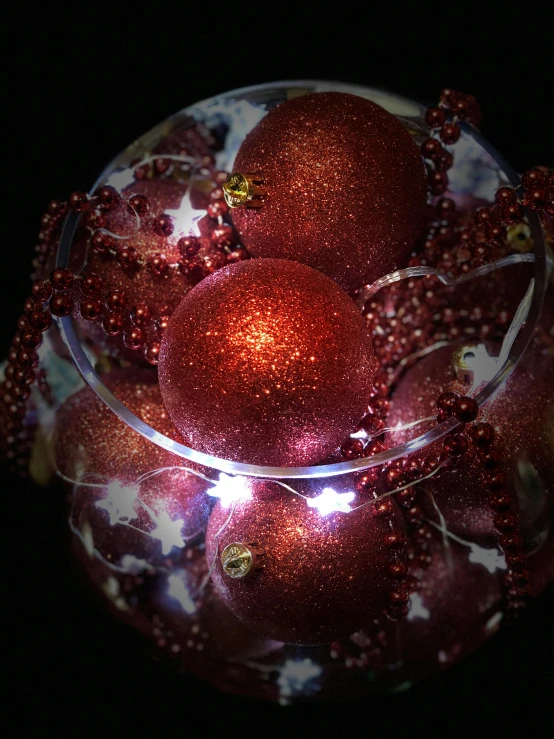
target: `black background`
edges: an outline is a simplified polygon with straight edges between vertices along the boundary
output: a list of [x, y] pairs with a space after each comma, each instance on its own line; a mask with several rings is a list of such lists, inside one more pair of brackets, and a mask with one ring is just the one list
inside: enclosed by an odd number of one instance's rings
[[[0, 240], [1, 354], [5, 353], [28, 286], [29, 266], [40, 216], [51, 198], [65, 197], [74, 189], [87, 190], [108, 161], [135, 138], [180, 108], [228, 89], [279, 79], [334, 79], [370, 84], [433, 102], [445, 86], [474, 94], [484, 109], [483, 132], [518, 171], [537, 164], [554, 165], [552, 101], [554, 74], [548, 24], [536, 3], [483, 11], [481, 5], [442, 3], [412, 10], [408, 18], [396, 2], [389, 15], [362, 3], [326, 9], [298, 5], [295, 13], [264, 3], [182, 3], [176, 7], [157, 2], [142, 12], [136, 3], [59, 4], [40, 11], [28, 5], [11, 11], [4, 28], [4, 107], [7, 124], [1, 158], [6, 186]], [[7, 550], [2, 560], [8, 625], [4, 632], [13, 723], [8, 737], [119, 736], [241, 737], [342, 735], [396, 736], [546, 736], [552, 727], [552, 591], [539, 598], [516, 626], [506, 629], [458, 667], [401, 695], [372, 698], [352, 704], [284, 709], [221, 695], [191, 679], [175, 677], [161, 666], [144, 659], [134, 636], [112, 623], [75, 576], [68, 557], [64, 505], [54, 494], [4, 479], [1, 519]]]

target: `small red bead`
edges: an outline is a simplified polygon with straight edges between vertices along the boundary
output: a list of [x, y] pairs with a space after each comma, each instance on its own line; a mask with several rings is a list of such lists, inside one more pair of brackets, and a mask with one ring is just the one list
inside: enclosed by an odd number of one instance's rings
[[453, 413], [455, 405], [458, 400], [460, 396], [456, 393], [451, 391], [447, 391], [438, 396], [436, 403], [437, 409], [443, 411], [449, 415]]
[[406, 544], [406, 538], [404, 534], [400, 532], [390, 532], [384, 536], [384, 542], [386, 546], [392, 549], [396, 549], [401, 548]]
[[406, 483], [406, 478], [404, 472], [400, 469], [389, 467], [383, 471], [381, 478], [387, 491], [392, 491]]
[[136, 213], [139, 217], [144, 216], [148, 212], [149, 208], [149, 204], [148, 200], [145, 196], [138, 194], [131, 196], [128, 202], [128, 208], [132, 213]]
[[173, 219], [167, 214], [161, 214], [155, 219], [154, 224], [154, 230], [159, 236], [168, 237], [172, 235], [174, 228]]
[[44, 302], [49, 299], [52, 294], [52, 288], [51, 284], [47, 281], [37, 281], [33, 283], [31, 291], [33, 296], [37, 301]]
[[103, 301], [99, 299], [89, 298], [80, 303], [80, 311], [81, 315], [85, 320], [92, 321], [96, 321], [102, 316], [104, 309]]
[[128, 304], [128, 299], [126, 294], [122, 291], [111, 291], [106, 297], [105, 301], [108, 308], [115, 311], [119, 310], [123, 310]]
[[471, 439], [474, 445], [481, 449], [487, 449], [494, 441], [496, 437], [495, 431], [491, 424], [485, 422], [474, 424], [470, 429], [470, 433]]
[[466, 451], [468, 447], [468, 439], [463, 433], [459, 433], [449, 435], [444, 439], [443, 446], [443, 450], [446, 455], [459, 456], [463, 455]]
[[126, 347], [130, 349], [137, 350], [143, 347], [145, 343], [146, 339], [145, 333], [142, 328], [135, 326], [128, 331], [124, 333], [124, 343]]
[[69, 295], [62, 293], [56, 293], [51, 297], [49, 304], [50, 310], [52, 314], [58, 317], [62, 317], [70, 315], [73, 309], [73, 300]]
[[133, 307], [131, 311], [130, 316], [132, 323], [137, 326], [146, 326], [152, 319], [152, 312], [149, 306], [144, 303], [140, 303]]
[[200, 249], [201, 245], [200, 239], [195, 236], [187, 236], [181, 238], [178, 242], [178, 247], [181, 255], [184, 260], [190, 259], [197, 255]]
[[394, 562], [388, 565], [389, 574], [393, 579], [398, 580], [404, 580], [408, 573], [408, 568], [404, 562]]
[[507, 551], [505, 554], [505, 558], [506, 562], [510, 569], [516, 570], [520, 569], [524, 569], [527, 563], [527, 558], [526, 553], [520, 550], [514, 551]]
[[216, 220], [220, 217], [224, 216], [228, 212], [228, 208], [227, 203], [223, 200], [218, 200], [209, 204], [207, 211], [209, 217]]
[[444, 124], [446, 119], [446, 115], [444, 110], [440, 108], [431, 108], [426, 111], [425, 117], [425, 121], [427, 125], [431, 128], [440, 128]]
[[39, 347], [42, 342], [42, 337], [41, 333], [34, 331], [28, 330], [23, 332], [19, 338], [19, 344], [23, 347], [29, 349], [35, 349]]
[[483, 478], [483, 484], [489, 491], [494, 492], [502, 490], [505, 486], [506, 482], [504, 475], [500, 472], [488, 472], [484, 473]]
[[80, 213], [86, 211], [89, 206], [89, 202], [88, 197], [85, 193], [76, 191], [71, 194], [69, 198], [68, 205], [70, 210], [76, 213]]
[[395, 496], [396, 501], [404, 508], [409, 508], [413, 505], [415, 500], [417, 496], [417, 490], [413, 487], [408, 487], [403, 490], [396, 493]]
[[430, 192], [434, 195], [440, 195], [444, 193], [447, 189], [448, 185], [448, 178], [445, 172], [439, 171], [433, 171], [429, 176], [429, 186]]
[[506, 513], [499, 513], [494, 516], [494, 527], [500, 532], [504, 534], [513, 533], [517, 533], [519, 528], [519, 523], [516, 515], [508, 512]]
[[167, 328], [169, 323], [170, 317], [170, 315], [161, 315], [158, 321], [158, 330], [162, 332], [163, 333]]
[[505, 224], [519, 223], [523, 220], [524, 214], [523, 206], [517, 202], [510, 202], [501, 206], [500, 213], [502, 221]]
[[25, 314], [29, 314], [33, 312], [42, 308], [42, 302], [33, 297], [28, 297], [25, 301], [23, 306], [23, 310]]
[[250, 258], [250, 256], [244, 247], [238, 247], [235, 248], [226, 255], [227, 263], [231, 264], [246, 260]]
[[375, 503], [374, 509], [377, 516], [386, 518], [391, 516], [394, 511], [394, 506], [391, 500], [385, 498]]
[[105, 216], [101, 213], [99, 213], [94, 210], [90, 209], [84, 214], [82, 222], [84, 226], [92, 231], [104, 227], [106, 221]]
[[488, 499], [489, 506], [493, 511], [498, 512], [505, 512], [509, 510], [513, 507], [513, 502], [510, 496], [506, 492], [501, 492], [502, 486], [498, 491], [492, 492]]
[[408, 603], [410, 597], [409, 593], [405, 590], [400, 589], [396, 591], [396, 589], [391, 591], [389, 598], [392, 606], [400, 606], [404, 605]]
[[522, 203], [527, 206], [535, 210], [539, 209], [543, 209], [546, 204], [547, 199], [547, 195], [545, 189], [532, 189], [534, 190], [529, 190], [523, 195], [522, 199]]
[[62, 290], [67, 290], [73, 285], [74, 279], [74, 273], [69, 268], [60, 268], [53, 271], [50, 276], [50, 282], [54, 289], [64, 291]]
[[128, 270], [135, 269], [139, 266], [139, 255], [137, 251], [133, 246], [122, 245], [117, 248], [116, 258], [121, 267]]
[[61, 217], [67, 213], [68, 209], [68, 203], [64, 201], [58, 200], [51, 200], [48, 207], [48, 212], [51, 216], [56, 217]]
[[504, 551], [510, 551], [519, 549], [523, 547], [524, 543], [523, 537], [518, 533], [510, 533], [512, 534], [501, 535], [499, 538], [499, 543], [501, 547]]
[[233, 228], [227, 224], [222, 224], [214, 229], [211, 234], [211, 241], [218, 249], [223, 249], [231, 247], [235, 242], [235, 234]]
[[405, 517], [408, 522], [413, 524], [420, 523], [423, 517], [423, 513], [422, 509], [418, 504], [414, 504], [405, 512]]
[[150, 364], [154, 365], [158, 364], [160, 348], [160, 342], [153, 342], [146, 347], [144, 353], [145, 358]]
[[455, 144], [459, 140], [461, 133], [460, 127], [456, 123], [446, 122], [442, 127], [439, 134], [441, 139], [445, 144], [450, 145]]
[[117, 311], [109, 311], [104, 317], [102, 323], [103, 328], [106, 334], [110, 336], [116, 336], [122, 333], [125, 325], [125, 322], [123, 314]]
[[453, 411], [453, 415], [460, 421], [464, 423], [468, 423], [475, 420], [479, 411], [479, 405], [473, 398], [466, 396], [462, 396], [456, 400]]
[[23, 349], [18, 353], [17, 358], [17, 362], [20, 367], [36, 367], [38, 364], [38, 354], [34, 350], [30, 349]]
[[169, 270], [169, 263], [165, 255], [160, 253], [156, 253], [150, 257], [147, 262], [147, 265], [151, 273], [156, 277], [161, 277], [167, 274]]
[[115, 247], [115, 240], [111, 236], [100, 230], [93, 233], [90, 239], [91, 248], [94, 253], [102, 256]]
[[347, 460], [355, 459], [358, 458], [362, 455], [364, 447], [363, 441], [360, 439], [356, 439], [348, 438], [343, 444], [340, 449], [341, 455]]
[[90, 272], [83, 275], [81, 283], [81, 287], [83, 291], [86, 295], [93, 295], [101, 291], [103, 285], [103, 281], [101, 277], [95, 273]]
[[19, 386], [30, 385], [34, 381], [35, 377], [34, 370], [27, 368], [16, 368], [11, 375], [12, 379], [15, 384]]
[[486, 469], [490, 470], [495, 468], [499, 465], [501, 457], [498, 451], [494, 449], [492, 449], [482, 453], [479, 458], [482, 466]]
[[501, 187], [496, 191], [495, 198], [495, 202], [500, 205], [517, 202], [517, 193], [515, 189], [510, 187]]
[[521, 181], [523, 186], [528, 189], [541, 189], [546, 185], [547, 181], [546, 174], [542, 171], [535, 168], [525, 172], [522, 176]]
[[119, 194], [113, 186], [102, 186], [96, 194], [98, 199], [98, 206], [106, 210], [111, 210], [115, 208], [119, 205], [121, 199]]
[[18, 362], [18, 355], [19, 353], [17, 349], [13, 348], [11, 348], [8, 352], [6, 360], [8, 364], [12, 365], [17, 366]]
[[50, 326], [52, 322], [52, 316], [49, 310], [36, 310], [29, 314], [28, 318], [28, 322], [31, 327], [39, 331], [43, 331], [47, 330]]
[[435, 168], [439, 172], [445, 172], [451, 168], [454, 160], [452, 152], [444, 151], [438, 158], [434, 159]]
[[443, 152], [443, 148], [441, 144], [438, 140], [432, 138], [428, 138], [421, 144], [421, 152], [423, 157], [427, 159], [433, 159], [439, 156]]
[[445, 107], [450, 108], [458, 102], [463, 97], [461, 92], [454, 90], [450, 88], [444, 88], [440, 94], [440, 103]]

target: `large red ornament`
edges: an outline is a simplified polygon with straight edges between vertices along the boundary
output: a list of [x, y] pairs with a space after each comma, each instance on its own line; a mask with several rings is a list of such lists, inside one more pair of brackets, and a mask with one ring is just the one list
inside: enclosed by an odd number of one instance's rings
[[304, 265], [284, 260], [250, 260], [222, 269], [200, 283], [185, 297], [172, 316], [160, 349], [159, 378], [163, 400], [176, 426], [191, 447], [213, 455], [252, 464], [291, 466], [318, 463], [337, 447], [365, 413], [372, 386], [375, 364], [372, 344], [364, 322], [354, 303], [331, 279]]
[[389, 659], [411, 678], [420, 677], [450, 666], [471, 652], [496, 631], [501, 621], [502, 593], [501, 577], [504, 573], [504, 562], [496, 547], [484, 548], [474, 545], [472, 549], [449, 540], [445, 546], [438, 535], [432, 543], [431, 563], [425, 568], [414, 566], [411, 573], [415, 578], [415, 585], [411, 595], [411, 608], [407, 618], [398, 623], [396, 638], [390, 638]]
[[[402, 556], [403, 545], [391, 549], [389, 520], [379, 516], [372, 503], [353, 510], [346, 504], [355, 496], [337, 492], [334, 485], [327, 488], [321, 482], [307, 483], [319, 494], [309, 496], [312, 503], [273, 482], [245, 482], [245, 493], [231, 501], [218, 501], [211, 515], [206, 535], [206, 554], [214, 582], [229, 609], [254, 631], [269, 638], [291, 643], [308, 644], [322, 643], [346, 636], [382, 613], [388, 604], [392, 585], [389, 570], [393, 557]], [[393, 512], [399, 542], [403, 533], [401, 518]], [[252, 554], [250, 570], [248, 566], [248, 551]]]
[[247, 136], [239, 149], [234, 165], [235, 171], [262, 177], [266, 194], [263, 206], [259, 208], [238, 207], [232, 211], [233, 222], [249, 252], [256, 257], [279, 257], [303, 262], [327, 274], [348, 290], [355, 289], [402, 265], [423, 226], [427, 193], [427, 180], [421, 155], [406, 126], [378, 105], [359, 96], [334, 91], [300, 96], [281, 104], [267, 114]]
[[[509, 491], [518, 501], [523, 532], [531, 548], [541, 543], [554, 499], [554, 379], [554, 364], [552, 357], [543, 354], [541, 349], [531, 346], [500, 391], [481, 410], [478, 420], [492, 424], [498, 435], [498, 448], [501, 455], [500, 468], [508, 481]], [[423, 482], [422, 500], [428, 516], [438, 522], [436, 508], [428, 501], [431, 494], [443, 517], [448, 529], [459, 536], [496, 541], [498, 535], [493, 523], [494, 514], [487, 503], [489, 495], [482, 482], [483, 468], [479, 461], [477, 449], [470, 444], [468, 450], [453, 468], [442, 469], [438, 475]], [[405, 375], [394, 394], [387, 423], [392, 428], [437, 414], [436, 399], [442, 392], [451, 391], [466, 395], [471, 389], [470, 375], [462, 368], [460, 348], [444, 347], [425, 357]], [[473, 350], [476, 376], [485, 380], [495, 373], [481, 347], [468, 345], [468, 351]], [[390, 433], [391, 443], [397, 444], [422, 433], [433, 426], [433, 421], [413, 428]], [[425, 451], [427, 455], [440, 453], [440, 442]], [[497, 347], [490, 349], [494, 356], [499, 352]]]
[[[212, 501], [208, 494], [211, 484], [194, 473], [198, 467], [160, 448], [137, 433], [117, 417], [88, 386], [75, 394], [60, 408], [56, 419], [54, 455], [57, 468], [67, 482], [72, 481], [72, 524], [92, 553], [123, 568], [145, 559], [151, 564], [159, 562], [170, 556], [179, 558], [181, 551], [187, 542], [196, 539], [206, 526]], [[104, 382], [124, 404], [144, 421], [166, 435], [180, 440], [162, 404], [155, 372], [142, 370], [120, 370], [104, 375]]]

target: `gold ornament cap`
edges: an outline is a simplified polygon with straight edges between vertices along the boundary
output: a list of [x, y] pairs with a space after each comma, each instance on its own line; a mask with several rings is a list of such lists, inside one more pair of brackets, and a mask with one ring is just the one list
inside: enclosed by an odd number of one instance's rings
[[249, 207], [259, 208], [264, 204], [266, 192], [263, 186], [264, 182], [263, 177], [252, 174], [243, 174], [238, 171], [229, 175], [222, 186], [226, 203], [230, 208]]
[[239, 579], [247, 576], [252, 570], [261, 568], [259, 560], [260, 552], [255, 545], [248, 545], [239, 542], [235, 542], [227, 545], [223, 550], [220, 559], [224, 573], [234, 579]]

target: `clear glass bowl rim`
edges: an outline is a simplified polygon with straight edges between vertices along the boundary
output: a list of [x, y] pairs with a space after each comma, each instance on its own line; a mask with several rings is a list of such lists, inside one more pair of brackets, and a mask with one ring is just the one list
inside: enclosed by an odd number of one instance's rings
[[[167, 437], [149, 426], [118, 400], [104, 384], [94, 369], [76, 334], [73, 317], [56, 318], [63, 339], [75, 365], [84, 380], [97, 395], [120, 419], [145, 438], [179, 457], [228, 474], [263, 478], [286, 479], [323, 478], [363, 471], [414, 453], [443, 437], [460, 424], [456, 419], [450, 418], [427, 432], [403, 444], [366, 458], [329, 464], [303, 467], [281, 467], [252, 465], [216, 457], [190, 448]], [[487, 402], [507, 379], [525, 352], [540, 314], [548, 279], [545, 245], [539, 218], [534, 211], [526, 208], [526, 215], [534, 245], [534, 283], [532, 299], [527, 319], [513, 344], [504, 364], [475, 398], [480, 406]], [[191, 108], [205, 104], [214, 99], [231, 99], [277, 88], [309, 88], [320, 85], [329, 85], [345, 92], [371, 92], [417, 106], [421, 112], [428, 107], [416, 101], [378, 88], [331, 80], [295, 80], [259, 84], [226, 92], [188, 106], [164, 121], [162, 125], [188, 112]], [[461, 126], [496, 162], [503, 171], [512, 187], [520, 184], [520, 176], [475, 128], [463, 122]], [[79, 215], [70, 212], [65, 221], [56, 260], [56, 267], [67, 267], [73, 238]], [[123, 150], [104, 169], [90, 190], [91, 195], [117, 165]], [[148, 136], [158, 128], [159, 124], [141, 137]]]

